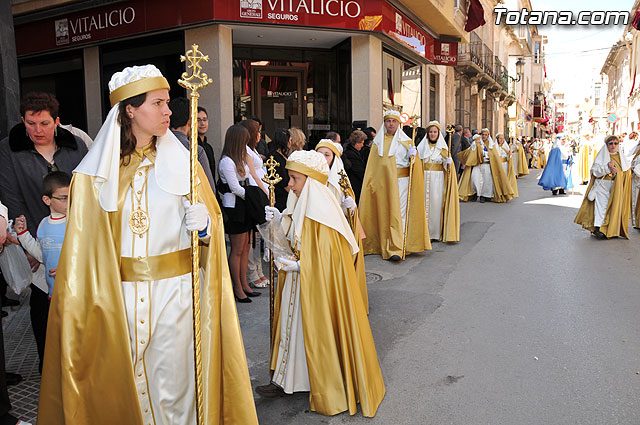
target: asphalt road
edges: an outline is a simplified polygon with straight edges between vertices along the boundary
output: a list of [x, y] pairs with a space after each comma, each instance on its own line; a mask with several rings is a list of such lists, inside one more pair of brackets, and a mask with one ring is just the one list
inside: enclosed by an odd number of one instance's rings
[[[404, 263], [395, 265], [372, 255], [365, 258], [369, 281], [370, 319], [387, 392], [375, 418], [344, 414], [329, 418], [309, 411], [308, 393], [270, 400], [254, 395], [261, 424], [562, 424], [640, 424], [640, 301], [640, 233], [631, 228], [631, 240], [597, 241], [573, 222], [585, 187], [578, 187], [575, 195], [554, 197], [537, 186], [538, 169], [531, 174], [518, 182], [521, 197], [506, 204], [478, 203], [461, 204], [462, 226], [460, 243], [451, 245], [435, 243], [431, 252], [410, 256]], [[250, 305], [238, 304], [253, 386], [268, 383], [268, 297], [262, 296]]]

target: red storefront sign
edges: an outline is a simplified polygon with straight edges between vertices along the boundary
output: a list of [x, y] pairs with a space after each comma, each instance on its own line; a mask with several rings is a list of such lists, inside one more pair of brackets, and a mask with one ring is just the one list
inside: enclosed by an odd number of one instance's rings
[[455, 66], [457, 65], [458, 51], [458, 42], [446, 42], [438, 40], [435, 40], [434, 47], [434, 63], [440, 65]]
[[419, 26], [385, 0], [192, 0], [188, 2], [171, 0], [131, 0], [68, 15], [15, 26], [17, 55], [24, 55], [170, 28], [175, 28], [199, 22], [214, 21], [225, 21], [343, 29], [382, 32], [435, 64], [454, 65], [457, 58], [457, 43], [437, 41]]

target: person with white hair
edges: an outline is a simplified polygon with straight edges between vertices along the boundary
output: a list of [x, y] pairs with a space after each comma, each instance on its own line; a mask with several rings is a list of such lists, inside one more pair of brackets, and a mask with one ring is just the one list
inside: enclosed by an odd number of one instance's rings
[[298, 151], [290, 154], [286, 165], [289, 175], [289, 193], [286, 210], [281, 214], [275, 207], [265, 207], [265, 217], [269, 224], [280, 225], [290, 252], [275, 259], [279, 269], [274, 311], [274, 322], [270, 368], [273, 372], [270, 384], [260, 386], [255, 390], [264, 397], [270, 398], [298, 392], [309, 392], [310, 410], [325, 415], [335, 415], [347, 410], [352, 416], [357, 412], [359, 403], [364, 417], [373, 417], [385, 395], [385, 387], [364, 303], [360, 294], [352, 256], [358, 252], [358, 244], [337, 200], [327, 186], [330, 170], [323, 155], [315, 151]]
[[459, 154], [461, 162], [466, 165], [459, 184], [459, 195], [461, 200], [465, 202], [477, 199], [479, 202], [483, 203], [490, 200], [494, 202], [502, 203], [506, 202], [514, 197], [514, 192], [507, 178], [503, 165], [503, 158], [500, 152], [502, 148], [492, 140], [489, 129], [484, 128], [479, 135], [475, 136], [469, 148]]
[[598, 239], [602, 240], [617, 237], [629, 238], [628, 228], [631, 211], [631, 165], [627, 157], [619, 152], [620, 141], [616, 135], [610, 135], [605, 140], [605, 147], [599, 151], [591, 168], [591, 179], [580, 208], [574, 222], [591, 232]]
[[449, 147], [444, 139], [439, 121], [430, 121], [426, 127], [426, 134], [418, 147], [418, 155], [423, 162], [425, 195], [425, 206], [430, 238], [445, 242], [456, 242], [460, 240], [460, 217], [457, 181], [457, 174], [451, 166], [453, 162], [449, 152]]
[[190, 169], [189, 152], [169, 129], [169, 84], [154, 65], [127, 67], [112, 76], [109, 83], [111, 109], [89, 152], [75, 170], [70, 188], [68, 221], [51, 303], [38, 414], [39, 424], [92, 423], [115, 424], [195, 425], [197, 421], [194, 358], [191, 263], [191, 233], [197, 230], [200, 242], [200, 332], [202, 351], [203, 406], [206, 424], [257, 424], [257, 417], [227, 263], [222, 215], [202, 167], [198, 164], [198, 199], [190, 201]]
[[413, 178], [411, 184], [411, 205], [408, 205], [412, 158], [415, 159], [417, 152], [411, 138], [402, 131], [400, 124], [400, 113], [396, 111], [386, 111], [383, 119], [383, 123], [372, 144], [366, 169], [360, 200], [361, 221], [367, 238], [363, 241], [365, 254], [380, 254], [384, 260], [397, 261], [402, 260], [403, 248], [407, 219], [406, 252], [421, 252], [431, 248], [424, 201], [424, 184], [422, 161], [414, 161], [413, 166]]

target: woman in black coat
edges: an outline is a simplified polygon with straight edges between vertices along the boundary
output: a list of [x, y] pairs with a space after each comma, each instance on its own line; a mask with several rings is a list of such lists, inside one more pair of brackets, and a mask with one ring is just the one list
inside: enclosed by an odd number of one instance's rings
[[355, 130], [350, 136], [342, 157], [345, 169], [350, 181], [356, 197], [356, 202], [359, 202], [365, 171], [365, 163], [360, 151], [362, 150], [366, 138], [366, 134], [359, 130]]

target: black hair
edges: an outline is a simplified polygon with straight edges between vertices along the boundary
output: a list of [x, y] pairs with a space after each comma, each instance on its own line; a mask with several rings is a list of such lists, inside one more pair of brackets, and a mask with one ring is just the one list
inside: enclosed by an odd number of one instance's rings
[[325, 138], [329, 139], [335, 142], [337, 142], [339, 135], [337, 132], [333, 131], [330, 131], [326, 133]]
[[208, 113], [206, 109], [204, 107], [200, 106], [197, 107], [197, 112], [204, 112], [207, 116], [208, 118]]
[[174, 129], [185, 126], [189, 122], [190, 104], [189, 100], [184, 97], [176, 97], [170, 101], [168, 105], [172, 113], [170, 119], [170, 127]]
[[262, 121], [256, 116], [255, 116], [251, 118], [254, 122], [255, 121], [261, 126], [263, 125]]
[[43, 179], [43, 185], [42, 194], [45, 196], [51, 197], [54, 191], [60, 188], [69, 187], [71, 182], [71, 176], [65, 172], [59, 171], [53, 171], [45, 176]]
[[275, 130], [273, 140], [268, 144], [271, 148], [272, 152], [276, 150], [280, 150], [284, 155], [285, 157], [288, 156], [289, 142], [291, 136], [288, 130], [283, 128], [279, 128]]

